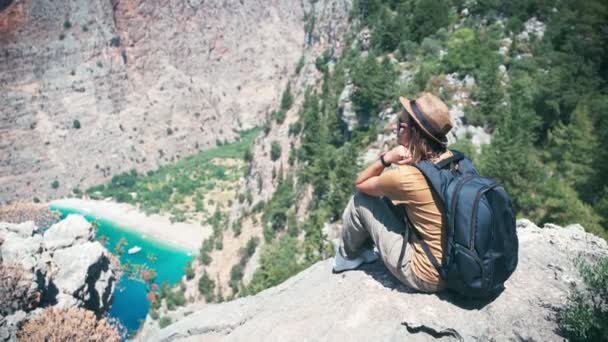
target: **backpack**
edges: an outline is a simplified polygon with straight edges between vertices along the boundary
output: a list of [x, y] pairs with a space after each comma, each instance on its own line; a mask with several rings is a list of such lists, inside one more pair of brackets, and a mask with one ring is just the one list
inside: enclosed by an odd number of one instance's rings
[[405, 217], [430, 261], [438, 271], [448, 288], [466, 297], [485, 297], [493, 295], [503, 289], [503, 284], [515, 270], [518, 260], [518, 239], [516, 233], [515, 217], [510, 198], [503, 187], [493, 179], [480, 176], [473, 163], [460, 152], [452, 150], [453, 156], [435, 164], [428, 160], [421, 161], [415, 165], [423, 174], [433, 191], [443, 204], [444, 226], [446, 230], [446, 242], [441, 266], [437, 261], [415, 227], [411, 223], [406, 213]]

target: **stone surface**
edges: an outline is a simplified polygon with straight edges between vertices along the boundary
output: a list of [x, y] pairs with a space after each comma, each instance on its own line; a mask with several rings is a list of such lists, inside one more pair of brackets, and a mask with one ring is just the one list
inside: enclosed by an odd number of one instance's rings
[[44, 234], [43, 243], [45, 249], [52, 250], [69, 247], [77, 242], [88, 241], [93, 238], [93, 232], [91, 224], [81, 215], [76, 215], [70, 214], [63, 220], [51, 226]]
[[524, 24], [524, 30], [516, 37], [522, 41], [529, 41], [531, 36], [533, 36], [540, 40], [543, 38], [546, 28], [546, 24], [540, 21], [535, 17], [528, 19]]
[[14, 233], [4, 233], [0, 232], [0, 236], [3, 236], [4, 241], [0, 246], [0, 260], [5, 263], [18, 263], [28, 270], [33, 270], [37, 262], [37, 256], [41, 251], [42, 236], [37, 235], [27, 238], [22, 237]]
[[[113, 279], [108, 279], [107, 274], [110, 270], [110, 262], [107, 250], [98, 242], [85, 242], [85, 243], [62, 249], [55, 251], [52, 261], [57, 271], [52, 278], [53, 283], [59, 292], [70, 296], [81, 302], [85, 306], [99, 311], [103, 311], [109, 307], [112, 290]], [[97, 284], [101, 277], [103, 281]]]
[[21, 237], [25, 238], [30, 237], [34, 234], [34, 232], [37, 228], [33, 221], [28, 221], [22, 223], [16, 224], [14, 223], [0, 222], [0, 232], [5, 231], [15, 233]]
[[[93, 241], [93, 228], [81, 215], [69, 215], [66, 219], [55, 224], [45, 232], [44, 237], [38, 228], [28, 223], [19, 225], [0, 222], [0, 267], [7, 269], [16, 267], [23, 272], [26, 292], [22, 294], [3, 293], [3, 307], [11, 308], [9, 312], [0, 312], [0, 341], [15, 341], [15, 332], [19, 324], [25, 317], [29, 318], [39, 305], [67, 308], [76, 306], [86, 308], [102, 314], [109, 309], [111, 302], [117, 276], [118, 265], [112, 262], [111, 254], [98, 242]], [[34, 304], [29, 306], [30, 298], [37, 298]]]
[[577, 258], [590, 259], [608, 255], [608, 246], [606, 241], [586, 233], [577, 224], [563, 228], [554, 226], [540, 228], [528, 221], [519, 220], [518, 225], [520, 248], [518, 268], [505, 285], [505, 289], [494, 301], [484, 302], [458, 299], [449, 293], [436, 295], [411, 293], [389, 274], [381, 262], [365, 266], [358, 270], [337, 274], [331, 274], [332, 259], [320, 262], [279, 285], [256, 295], [221, 304], [209, 305], [181, 319], [161, 330], [144, 330], [139, 338], [146, 341], [205, 340], [240, 341], [265, 340], [297, 341], [306, 340], [403, 341], [428, 341], [440, 338], [447, 340], [522, 340], [553, 341], [563, 339], [556, 334], [555, 309], [563, 305], [568, 295], [571, 282], [580, 281], [575, 265]]

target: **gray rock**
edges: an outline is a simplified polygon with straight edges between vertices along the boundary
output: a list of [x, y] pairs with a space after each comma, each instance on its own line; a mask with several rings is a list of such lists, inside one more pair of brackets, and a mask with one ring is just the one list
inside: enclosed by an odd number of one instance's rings
[[28, 221], [18, 224], [4, 222], [0, 222], [0, 235], [3, 232], [11, 232], [15, 233], [21, 237], [25, 238], [33, 236], [35, 230], [37, 229], [33, 221]]
[[521, 33], [517, 35], [517, 38], [522, 41], [526, 42], [530, 40], [530, 36], [534, 36], [539, 39], [543, 38], [546, 28], [546, 24], [540, 21], [536, 17], [532, 17], [524, 23], [524, 29]]
[[9, 294], [1, 300], [3, 310], [0, 314], [0, 341], [14, 341], [22, 313], [27, 313], [29, 318], [38, 311], [37, 306], [54, 306], [62, 308], [83, 307], [102, 315], [110, 306], [115, 285], [117, 272], [116, 266], [110, 262], [110, 253], [98, 242], [93, 242], [93, 231], [91, 226], [82, 216], [72, 215], [51, 227], [43, 236], [36, 227], [28, 224], [12, 225], [0, 221], [0, 260], [3, 264], [20, 264], [25, 272], [20, 292], [13, 294], [1, 291], [0, 294]]
[[45, 249], [52, 250], [71, 246], [78, 241], [88, 241], [92, 239], [93, 235], [92, 225], [81, 215], [73, 215], [69, 215], [63, 220], [50, 227], [44, 234], [43, 244]]
[[349, 132], [352, 132], [358, 125], [358, 120], [354, 108], [353, 104], [350, 98], [354, 90], [354, 85], [349, 81], [345, 86], [342, 91], [339, 97], [338, 104], [338, 109], [341, 115], [340, 116], [341, 120], [345, 123]]
[[8, 233], [3, 235], [4, 242], [0, 246], [0, 254], [2, 262], [21, 264], [26, 270], [32, 270], [37, 263], [37, 258], [41, 250], [42, 237], [39, 235], [25, 238], [15, 233]]
[[224, 341], [278, 340], [285, 341], [317, 340], [390, 341], [429, 341], [441, 337], [447, 340], [527, 340], [548, 341], [563, 340], [556, 334], [555, 309], [563, 305], [569, 292], [570, 280], [579, 278], [574, 261], [577, 257], [592, 258], [608, 254], [608, 246], [604, 240], [582, 231], [579, 226], [540, 228], [528, 221], [521, 220], [517, 222], [520, 242], [519, 266], [507, 283], [504, 291], [493, 301], [487, 302], [459, 300], [449, 294], [430, 295], [410, 292], [389, 274], [381, 262], [365, 266], [358, 270], [337, 274], [331, 274], [331, 259], [317, 263], [280, 285], [252, 296], [226, 303], [208, 306], [159, 331], [143, 331], [139, 339], [159, 341], [218, 339]]
[[4, 317], [0, 316], [0, 341], [7, 341], [14, 342], [18, 341], [17, 336], [17, 332], [20, 325], [25, 319], [27, 315], [26, 312], [20, 310], [11, 315]]
[[113, 271], [110, 266], [110, 260], [107, 252], [99, 242], [87, 242], [67, 248], [55, 251], [52, 261], [57, 271], [52, 277], [52, 281], [60, 293], [71, 296], [88, 308], [95, 311], [104, 311], [109, 305], [115, 279]]
[[371, 45], [371, 31], [366, 27], [362, 29], [357, 38], [358, 38], [359, 45], [362, 51], [366, 51], [370, 49]]

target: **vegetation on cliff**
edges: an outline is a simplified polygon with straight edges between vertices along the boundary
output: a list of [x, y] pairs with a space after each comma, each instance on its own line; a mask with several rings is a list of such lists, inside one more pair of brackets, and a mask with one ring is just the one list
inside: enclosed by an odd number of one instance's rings
[[[290, 163], [294, 165], [293, 186], [288, 187], [294, 195], [285, 196], [285, 188], [280, 186], [272, 201], [285, 204], [279, 210], [273, 205], [265, 209], [267, 240], [259, 267], [249, 288], [243, 293], [253, 293], [279, 283], [308, 264], [329, 256], [332, 250], [322, 230], [325, 223], [336, 221], [353, 191], [353, 181], [360, 168], [358, 157], [376, 136], [379, 112], [388, 107], [398, 108], [397, 95], [413, 97], [422, 90], [434, 92], [450, 104], [452, 94], [442, 81], [447, 73], [463, 78], [468, 74], [476, 79], [471, 103], [465, 110], [465, 123], [482, 126], [493, 135], [492, 142], [477, 153], [469, 141], [462, 140], [452, 147], [465, 150], [476, 163], [483, 174], [498, 179], [512, 196], [519, 217], [527, 217], [536, 222], [581, 223], [587, 230], [606, 238], [608, 222], [608, 179], [600, 176], [608, 170], [608, 155], [600, 147], [599, 142], [608, 140], [608, 96], [606, 92], [608, 49], [606, 30], [608, 26], [608, 7], [600, 1], [562, 1], [551, 5], [543, 1], [476, 2], [416, 0], [357, 0], [354, 7], [355, 33], [365, 26], [371, 30], [370, 50], [363, 52], [352, 38], [340, 57], [329, 51], [317, 60], [317, 69], [325, 74], [320, 89], [307, 91], [298, 122], [290, 126], [290, 134], [300, 135], [300, 146], [292, 151]], [[295, 204], [278, 198], [298, 198], [307, 185], [312, 186], [314, 194], [307, 217], [294, 224], [305, 233], [302, 242], [289, 238], [289, 230], [278, 239], [274, 233], [289, 226], [285, 214]], [[339, 98], [348, 78], [355, 87], [351, 97], [359, 124], [351, 132], [346, 128], [338, 108]], [[541, 20], [545, 35], [526, 32], [529, 20]], [[411, 80], [400, 86], [396, 81], [404, 66], [413, 72]]]
[[[239, 180], [244, 170], [241, 161], [250, 147], [259, 130], [243, 131], [240, 140], [230, 144], [223, 144], [209, 150], [203, 151], [174, 163], [165, 165], [154, 171], [150, 171], [146, 175], [138, 174], [135, 170], [114, 176], [109, 184], [95, 186], [90, 188], [85, 192], [94, 198], [112, 197], [117, 201], [141, 205], [142, 209], [148, 213], [170, 213], [174, 221], [182, 221], [211, 215], [206, 210], [205, 205], [219, 200], [206, 197], [210, 192], [234, 189], [234, 183]], [[233, 163], [223, 162], [225, 160], [233, 160]]]

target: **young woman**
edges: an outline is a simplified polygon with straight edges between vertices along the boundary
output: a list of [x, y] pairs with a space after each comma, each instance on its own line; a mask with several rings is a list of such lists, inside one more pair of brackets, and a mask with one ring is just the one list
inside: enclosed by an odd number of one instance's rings
[[[429, 93], [424, 93], [414, 101], [399, 97], [403, 108], [399, 115], [396, 131], [399, 145], [387, 152], [360, 174], [356, 181], [357, 192], [350, 201], [343, 214], [342, 238], [334, 262], [334, 273], [356, 268], [363, 263], [373, 261], [377, 258], [373, 252], [373, 243], [377, 248], [381, 258], [391, 273], [407, 286], [420, 292], [437, 292], [445, 288], [438, 273], [424, 252], [417, 237], [406, 224], [404, 208], [411, 223], [415, 226], [437, 260], [441, 264], [445, 244], [442, 213], [439, 203], [422, 173], [414, 166], [418, 161], [427, 159], [436, 162], [453, 155], [447, 148], [447, 134], [453, 125], [447, 106], [437, 97]], [[385, 171], [391, 164], [395, 167]]]

